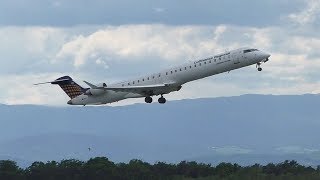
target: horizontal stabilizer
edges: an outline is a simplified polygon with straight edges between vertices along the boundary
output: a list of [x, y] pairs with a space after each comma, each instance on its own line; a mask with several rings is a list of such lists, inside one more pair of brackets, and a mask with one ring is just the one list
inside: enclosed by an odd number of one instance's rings
[[67, 82], [73, 79], [69, 79], [67, 78], [65, 79], [58, 79], [54, 81], [47, 82], [37, 83], [33, 85], [35, 85], [50, 84], [58, 84], [62, 82]]
[[91, 88], [94, 89], [99, 89], [99, 87], [97, 87], [97, 86], [90, 83], [86, 81], [82, 81], [85, 83]]

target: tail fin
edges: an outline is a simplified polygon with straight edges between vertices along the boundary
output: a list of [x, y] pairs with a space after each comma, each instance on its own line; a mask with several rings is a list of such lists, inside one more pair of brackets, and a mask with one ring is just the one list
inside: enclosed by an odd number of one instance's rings
[[66, 94], [72, 99], [82, 94], [87, 90], [81, 87], [81, 86], [74, 82], [72, 78], [68, 76], [64, 76], [62, 77], [61, 77], [52, 82], [49, 83], [54, 84], [55, 84], [59, 85]]

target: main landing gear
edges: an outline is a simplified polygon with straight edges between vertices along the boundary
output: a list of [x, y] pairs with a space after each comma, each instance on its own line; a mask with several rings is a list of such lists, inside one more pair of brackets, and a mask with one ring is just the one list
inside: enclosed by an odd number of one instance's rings
[[[158, 100], [159, 103], [162, 104], [166, 103], [166, 100], [163, 96], [162, 94], [161, 96]], [[152, 97], [148, 96], [149, 97], [145, 97], [145, 102], [148, 103], [152, 103], [153, 100]]]
[[153, 99], [152, 101], [152, 97], [148, 96], [150, 97], [145, 97], [145, 102], [148, 103], [152, 103]]
[[166, 99], [161, 95], [161, 96], [158, 100], [159, 103], [162, 104], [166, 103]]

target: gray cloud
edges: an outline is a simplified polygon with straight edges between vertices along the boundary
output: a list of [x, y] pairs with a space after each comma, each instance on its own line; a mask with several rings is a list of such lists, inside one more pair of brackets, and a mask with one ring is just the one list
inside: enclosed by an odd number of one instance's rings
[[[52, 104], [64, 104], [65, 95], [57, 89], [50, 86], [33, 87], [32, 83], [52, 80], [63, 75], [71, 75], [76, 81], [87, 80], [94, 82], [104, 82], [109, 83], [145, 74], [209, 55], [244, 46], [253, 46], [268, 52], [272, 54], [271, 60], [263, 66], [263, 73], [258, 73], [254, 66], [229, 73], [221, 74], [211, 78], [188, 84], [178, 93], [169, 94], [168, 99], [175, 99], [226, 96], [252, 93], [273, 94], [298, 94], [319, 92], [318, 70], [320, 66], [320, 57], [315, 54], [320, 41], [320, 37], [304, 37], [285, 27], [271, 27], [261, 28], [223, 25], [217, 26], [174, 26], [153, 24], [149, 25], [96, 26], [65, 28], [21, 27], [12, 27], [0, 28], [0, 37], [8, 41], [1, 41], [0, 48], [2, 60], [0, 64], [1, 76], [0, 85], [7, 88], [1, 90], [0, 101], [11, 104], [19, 103]], [[315, 55], [312, 59], [307, 58], [309, 54]], [[51, 99], [47, 97], [56, 97], [59, 93], [59, 98]], [[23, 92], [19, 89], [29, 89]], [[138, 102], [134, 100], [129, 102]], [[201, 94], [197, 93], [201, 90]]]
[[[11, 23], [19, 26], [0, 26], [0, 83], [1, 87], [7, 87], [0, 90], [0, 103], [21, 104], [27, 103], [37, 104], [64, 105], [65, 95], [56, 88], [49, 86], [33, 87], [32, 83], [52, 80], [63, 75], [71, 75], [77, 81], [85, 80], [110, 83], [156, 71], [188, 61], [244, 46], [253, 46], [272, 54], [271, 60], [263, 66], [263, 73], [258, 73], [254, 66], [219, 75], [185, 85], [180, 92], [167, 95], [168, 99], [178, 99], [207, 97], [228, 96], [252, 93], [273, 94], [290, 94], [319, 93], [320, 82], [317, 78], [320, 74], [320, 57], [318, 50], [320, 43], [320, 36], [316, 27], [310, 21], [308, 26], [301, 26], [292, 29], [296, 24], [285, 24], [277, 25], [276, 21], [290, 18], [291, 13], [300, 15], [304, 8], [311, 8], [305, 4], [297, 5], [306, 1], [292, 1], [286, 12], [281, 12], [278, 7], [269, 12], [277, 12], [274, 19], [270, 18], [267, 12], [264, 16], [268, 17], [257, 22], [260, 17], [245, 18], [251, 13], [248, 8], [257, 13], [260, 6], [265, 6], [266, 11], [272, 6], [284, 6], [288, 1], [265, 1], [257, 3], [253, 1], [246, 0], [233, 4], [229, 1], [222, 2], [214, 1], [185, 1], [184, 7], [178, 7], [178, 3], [174, 2], [170, 4], [166, 1], [157, 2], [147, 1], [141, 11], [142, 15], [147, 8], [151, 15], [142, 21], [138, 21], [129, 15], [133, 11], [137, 11], [132, 4], [125, 4], [122, 16], [115, 16], [115, 24], [124, 22], [120, 17], [126, 17], [129, 24], [113, 25], [100, 18], [93, 12], [92, 16], [86, 16], [88, 12], [83, 9], [81, 2], [77, 4], [73, 1], [42, 1], [20, 1], [15, 5], [8, 1], [1, 1], [6, 6], [0, 6], [1, 12], [9, 16], [6, 11], [13, 7], [21, 10], [19, 17], [13, 18]], [[151, 18], [156, 17], [164, 17], [171, 13], [172, 9], [176, 10], [175, 14], [162, 24]], [[35, 21], [25, 19], [20, 22], [22, 15], [32, 9]], [[96, 1], [85, 5], [90, 9], [100, 3], [99, 12], [106, 1]], [[236, 16], [228, 14], [228, 8], [221, 8], [232, 5], [239, 7], [230, 10], [235, 14], [246, 11], [243, 15]], [[42, 26], [37, 19], [41, 8], [45, 9], [43, 13], [44, 24], [50, 26]], [[71, 10], [71, 5], [78, 12], [72, 12], [64, 19], [60, 17], [61, 22], [57, 22], [58, 17]], [[203, 22], [210, 19], [216, 21], [217, 25], [212, 25]], [[197, 14], [193, 17], [186, 16], [182, 19], [185, 12]], [[236, 22], [225, 17], [229, 15], [233, 18], [243, 19]], [[62, 11], [56, 16], [48, 16], [55, 11]], [[129, 100], [123, 103], [141, 102], [138, 100]], [[120, 7], [120, 2], [107, 1]], [[217, 13], [217, 18], [210, 18], [211, 13]], [[204, 17], [204, 13], [207, 20], [197, 20], [196, 18]], [[24, 24], [32, 24], [38, 26], [21, 26]], [[180, 25], [168, 25], [173, 21]], [[73, 27], [52, 27], [60, 25]], [[95, 22], [90, 19], [94, 17], [98, 18]], [[74, 20], [70, 25], [69, 18]], [[211, 5], [204, 6], [205, 2]], [[147, 24], [134, 24], [139, 22]], [[118, 13], [111, 11], [107, 13]], [[190, 21], [183, 21], [189, 18]], [[84, 13], [78, 16], [80, 12]]]
[[280, 17], [292, 12], [296, 12], [303, 2], [299, 0], [271, 0], [265, 1], [245, 0], [239, 1], [227, 0], [223, 1], [217, 0], [192, 0], [178, 1], [164, 0], [160, 1], [154, 0], [139, 0], [135, 1], [127, 0], [94, 0], [90, 1], [82, 0], [70, 0], [66, 1], [60, 0], [2, 0], [0, 3], [0, 25], [6, 26], [9, 25], [17, 25], [22, 26], [26, 25], [47, 26], [73, 26], [81, 24], [91, 25], [104, 24], [116, 25], [125, 24], [141, 24], [158, 23], [175, 25], [196, 24], [208, 25], [229, 24], [251, 26], [267, 26], [280, 23]]

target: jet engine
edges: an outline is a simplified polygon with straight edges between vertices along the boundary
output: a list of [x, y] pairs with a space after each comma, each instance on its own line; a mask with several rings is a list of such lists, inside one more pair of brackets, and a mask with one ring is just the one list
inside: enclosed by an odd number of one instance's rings
[[107, 87], [107, 84], [105, 83], [99, 83], [101, 84], [97, 84], [96, 87], [101, 88]]
[[91, 88], [86, 91], [85, 94], [86, 95], [95, 96], [99, 96], [105, 93], [107, 91], [104, 89], [103, 88], [107, 87], [106, 83], [101, 83], [99, 84], [98, 84], [94, 87], [96, 88]]

